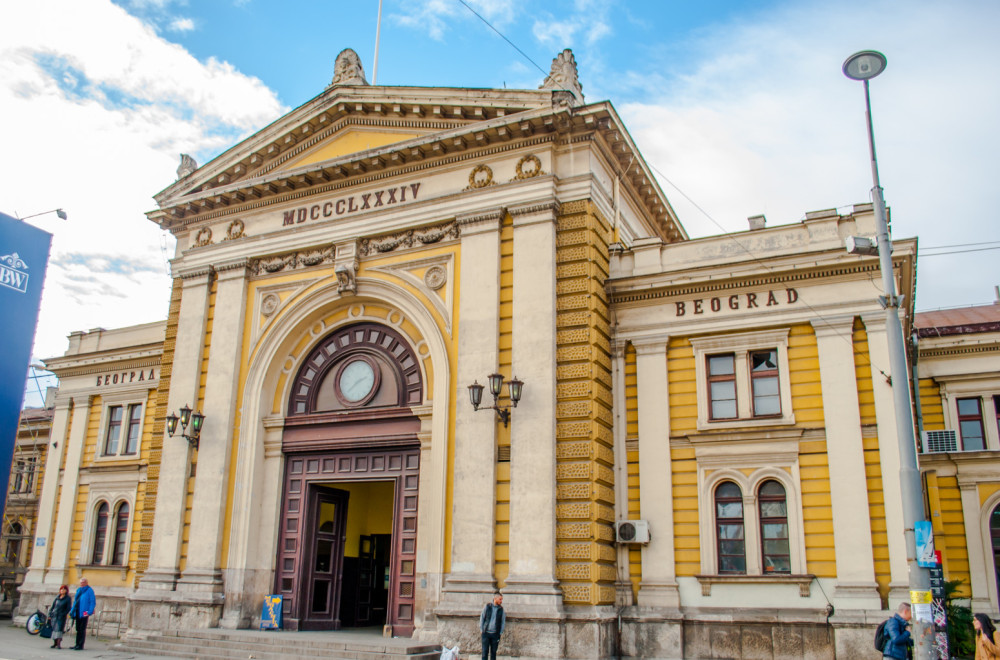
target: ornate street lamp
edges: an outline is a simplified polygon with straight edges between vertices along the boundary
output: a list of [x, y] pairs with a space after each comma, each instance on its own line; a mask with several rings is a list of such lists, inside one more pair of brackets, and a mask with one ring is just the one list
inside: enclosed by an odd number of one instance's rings
[[[179, 420], [181, 428], [181, 434], [193, 447], [198, 448], [200, 435], [205, 416], [200, 412], [192, 412], [191, 408], [186, 405], [181, 408], [179, 418], [176, 414], [172, 413], [166, 417], [167, 431], [172, 438], [176, 433]], [[188, 431], [189, 424], [191, 428], [190, 433]]]
[[[516, 407], [522, 396], [523, 382], [515, 377], [508, 381], [508, 389], [511, 406], [500, 408], [498, 402], [505, 377], [498, 373], [493, 373], [487, 377], [491, 394], [494, 400], [493, 405], [483, 410], [494, 409], [506, 428], [509, 423], [511, 413], [510, 408]], [[472, 385], [468, 386], [471, 402], [475, 410], [479, 410], [482, 403], [482, 397], [485, 387], [476, 381]]]

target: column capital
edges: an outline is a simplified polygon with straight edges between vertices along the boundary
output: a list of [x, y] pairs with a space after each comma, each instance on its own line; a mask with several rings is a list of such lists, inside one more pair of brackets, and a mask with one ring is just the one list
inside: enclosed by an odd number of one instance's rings
[[638, 338], [631, 338], [630, 340], [638, 355], [644, 355], [665, 354], [667, 350], [669, 335], [663, 334], [658, 335]]
[[873, 312], [863, 313], [859, 315], [865, 327], [867, 332], [886, 332], [887, 322], [885, 312], [881, 311]]
[[542, 222], [554, 223], [560, 211], [560, 206], [557, 200], [550, 198], [550, 199], [509, 207], [507, 208], [507, 212], [512, 216], [513, 222], [515, 227]]
[[829, 316], [810, 320], [817, 338], [833, 336], [845, 336], [850, 340], [852, 336], [854, 320], [854, 315], [844, 315], [840, 316]]
[[228, 260], [214, 264], [212, 269], [217, 273], [219, 280], [225, 280], [242, 278], [246, 278], [249, 273], [250, 259], [246, 257], [240, 257]]
[[464, 237], [480, 233], [494, 232], [499, 231], [502, 221], [506, 212], [504, 208], [498, 207], [492, 209], [482, 210], [467, 214], [459, 215], [455, 219], [461, 230], [461, 235]]
[[179, 266], [175, 271], [175, 276], [181, 278], [185, 287], [190, 286], [207, 284], [211, 274], [213, 273], [213, 268], [209, 265], [202, 264], [194, 266]]

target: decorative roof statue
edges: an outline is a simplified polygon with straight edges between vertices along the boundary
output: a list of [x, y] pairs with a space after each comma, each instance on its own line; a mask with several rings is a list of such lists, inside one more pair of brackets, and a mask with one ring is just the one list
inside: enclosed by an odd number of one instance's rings
[[572, 50], [567, 48], [553, 59], [550, 73], [539, 88], [564, 91], [570, 92], [579, 105], [584, 103], [584, 96], [578, 78], [577, 65]]
[[181, 159], [180, 164], [176, 172], [178, 180], [184, 178], [198, 169], [198, 164], [192, 157], [186, 154], [180, 154]]
[[351, 48], [346, 48], [338, 54], [335, 63], [335, 72], [330, 86], [347, 85], [368, 85], [359, 56]]

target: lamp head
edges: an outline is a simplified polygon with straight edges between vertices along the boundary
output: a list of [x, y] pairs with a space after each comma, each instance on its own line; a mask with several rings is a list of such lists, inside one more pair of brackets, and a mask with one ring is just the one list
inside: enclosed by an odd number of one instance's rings
[[843, 73], [849, 78], [855, 80], [867, 80], [876, 77], [886, 68], [887, 62], [886, 58], [881, 52], [870, 50], [856, 53], [849, 57], [844, 63], [842, 67]]
[[186, 429], [189, 423], [192, 410], [188, 405], [186, 405], [180, 409], [180, 423], [182, 428]]
[[488, 376], [489, 387], [492, 395], [495, 399], [499, 397], [504, 379], [502, 375], [498, 373], [494, 373]]
[[199, 438], [201, 430], [205, 416], [199, 411], [192, 414], [192, 437]]
[[67, 214], [64, 210], [60, 208], [55, 211], [57, 215], [60, 219], [65, 220], [68, 218]]
[[468, 386], [471, 402], [475, 410], [478, 410], [481, 403], [484, 386], [475, 381], [472, 385]]
[[508, 382], [509, 394], [512, 406], [512, 407], [516, 407], [521, 398], [523, 385], [523, 381], [515, 377]]
[[176, 430], [179, 419], [176, 414], [171, 413], [166, 419], [167, 430], [170, 436], [174, 436]]

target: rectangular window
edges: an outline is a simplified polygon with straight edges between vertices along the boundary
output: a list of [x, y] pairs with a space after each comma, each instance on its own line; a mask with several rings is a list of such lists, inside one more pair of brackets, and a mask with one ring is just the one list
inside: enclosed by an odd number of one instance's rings
[[119, 441], [121, 433], [123, 409], [123, 405], [109, 407], [107, 428], [106, 432], [104, 450], [103, 455], [116, 455], [118, 452]]
[[1000, 433], [1000, 395], [993, 396], [994, 409], [996, 420], [997, 425], [998, 433]]
[[133, 404], [128, 407], [129, 413], [125, 445], [123, 454], [135, 454], [138, 449], [140, 431], [142, 418], [142, 404]]
[[985, 438], [980, 399], [979, 397], [957, 399], [958, 417], [963, 451], [985, 450]]
[[713, 355], [707, 357], [709, 398], [710, 406], [710, 419], [714, 420], [727, 419], [734, 419], [738, 416], [737, 405], [735, 365], [735, 355], [731, 354]]
[[750, 366], [753, 412], [754, 417], [781, 416], [781, 403], [780, 399], [777, 350], [773, 350], [754, 351], [750, 353]]

